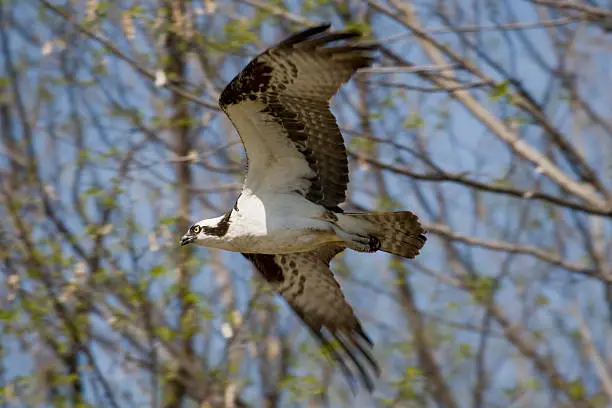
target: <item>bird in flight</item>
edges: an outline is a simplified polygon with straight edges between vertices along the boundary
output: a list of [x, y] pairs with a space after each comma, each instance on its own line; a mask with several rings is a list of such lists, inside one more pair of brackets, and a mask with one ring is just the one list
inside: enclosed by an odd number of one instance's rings
[[415, 258], [425, 243], [426, 237], [417, 217], [412, 212], [346, 213], [338, 205], [345, 201], [348, 180], [348, 160], [343, 138], [329, 106], [330, 100], [358, 69], [368, 67], [373, 61], [374, 45], [359, 42], [360, 32], [353, 30], [331, 32], [328, 23], [298, 32], [254, 58], [227, 86], [220, 95], [219, 104], [236, 128], [246, 151], [247, 171], [242, 190], [233, 208], [222, 216], [199, 221], [192, 225], [181, 239], [181, 245], [195, 243], [208, 247], [240, 252], [251, 262], [264, 278], [287, 302], [338, 365], [351, 384], [358, 378], [370, 392], [380, 371], [372, 352], [373, 344], [345, 298], [329, 266], [333, 257], [347, 248], [361, 252], [382, 251], [406, 258]]

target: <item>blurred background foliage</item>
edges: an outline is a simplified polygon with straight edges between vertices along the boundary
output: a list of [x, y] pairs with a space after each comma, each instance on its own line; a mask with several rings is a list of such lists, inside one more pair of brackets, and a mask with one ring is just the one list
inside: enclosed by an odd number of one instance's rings
[[[0, 406], [193, 407], [604, 407], [612, 405], [612, 232], [611, 7], [605, 0], [273, 0], [68, 0], [0, 0]], [[232, 206], [241, 185], [244, 153], [236, 133], [215, 103], [221, 89], [255, 54], [293, 32], [329, 20], [335, 29], [356, 28], [381, 45], [379, 62], [343, 88], [332, 104], [350, 151], [351, 179], [348, 208], [366, 210], [410, 209], [422, 217], [430, 233], [422, 255], [413, 261], [345, 253], [332, 267], [371, 337], [383, 370], [374, 394], [352, 395], [344, 379], [329, 365], [297, 318], [270, 292], [239, 254], [196, 248], [178, 248], [177, 241], [191, 221], [221, 214]]]

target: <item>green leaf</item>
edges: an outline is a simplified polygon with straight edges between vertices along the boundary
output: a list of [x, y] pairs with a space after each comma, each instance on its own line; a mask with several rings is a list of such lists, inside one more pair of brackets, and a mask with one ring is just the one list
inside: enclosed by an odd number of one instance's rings
[[363, 37], [366, 38], [371, 38], [372, 34], [372, 29], [370, 25], [366, 23], [362, 22], [352, 22], [347, 24], [345, 28], [348, 29], [353, 29], [358, 31], [361, 32]]
[[540, 381], [536, 378], [532, 378], [526, 381], [522, 384], [525, 389], [532, 390], [536, 390], [541, 389], [541, 385]]
[[161, 226], [162, 225], [166, 225], [168, 226], [177, 224], [180, 220], [180, 217], [176, 216], [172, 217], [167, 217], [161, 218], [159, 222]]
[[0, 310], [0, 321], [7, 322], [13, 321], [13, 320], [17, 318], [18, 315], [16, 310], [8, 310], [2, 309], [4, 310]]
[[156, 278], [160, 276], [165, 272], [166, 268], [162, 265], [157, 265], [150, 269], [150, 273], [151, 277]]
[[231, 20], [225, 25], [224, 29], [227, 42], [230, 47], [234, 48], [238, 48], [246, 44], [251, 43], [257, 40], [257, 35], [253, 31], [252, 27], [249, 26], [249, 24], [242, 22], [238, 20]]
[[88, 150], [82, 150], [80, 151], [79, 151], [77, 160], [79, 164], [83, 164], [88, 161], [90, 157], [89, 152]]
[[406, 129], [416, 129], [421, 128], [424, 124], [424, 122], [422, 118], [418, 113], [414, 112], [412, 112], [409, 117], [404, 120], [403, 125]]
[[573, 380], [569, 385], [568, 393], [572, 398], [577, 399], [583, 399], [585, 396], [585, 390], [582, 384], [579, 380]]
[[475, 277], [473, 278], [469, 278], [466, 284], [470, 290], [475, 299], [479, 302], [486, 301], [490, 299], [493, 293], [494, 285], [495, 283], [493, 278], [489, 277]]
[[490, 91], [489, 96], [493, 101], [497, 101], [506, 96], [509, 94], [509, 88], [510, 84], [508, 80], [506, 80], [501, 82], [494, 85], [492, 90]]
[[472, 349], [470, 344], [464, 343], [460, 344], [459, 343], [459, 348], [457, 354], [458, 357], [465, 358], [469, 358], [473, 357]]
[[104, 191], [103, 189], [96, 187], [91, 187], [84, 191], [83, 194], [86, 196], [95, 196], [103, 193]]
[[394, 210], [399, 207], [398, 203], [388, 196], [386, 195], [381, 195], [378, 199], [375, 206], [376, 206], [377, 210], [382, 211], [390, 211]]
[[165, 341], [170, 341], [174, 339], [175, 337], [175, 332], [170, 329], [171, 328], [165, 327], [158, 327], [157, 329], [156, 327], [156, 332], [159, 338]]
[[109, 208], [110, 209], [115, 208], [117, 204], [116, 200], [112, 197], [108, 196], [104, 196], [102, 199], [102, 204], [105, 208]]
[[404, 371], [404, 378], [408, 380], [413, 380], [418, 378], [422, 376], [422, 373], [419, 367], [412, 366], [408, 366]]

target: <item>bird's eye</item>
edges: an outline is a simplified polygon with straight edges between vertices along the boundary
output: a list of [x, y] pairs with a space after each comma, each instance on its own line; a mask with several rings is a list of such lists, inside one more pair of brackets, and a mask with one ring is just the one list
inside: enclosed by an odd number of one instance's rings
[[199, 225], [195, 225], [191, 227], [190, 232], [195, 235], [196, 234], [197, 234], [201, 231], [201, 227]]

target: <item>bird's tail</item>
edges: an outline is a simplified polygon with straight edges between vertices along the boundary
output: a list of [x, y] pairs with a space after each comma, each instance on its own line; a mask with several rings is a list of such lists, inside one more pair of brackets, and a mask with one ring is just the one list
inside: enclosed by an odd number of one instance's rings
[[412, 258], [416, 257], [426, 241], [425, 231], [422, 227], [417, 216], [412, 213], [407, 211], [401, 212], [359, 213], [346, 213], [342, 215], [355, 219], [361, 222], [365, 221], [370, 225], [368, 229], [370, 235], [376, 238], [380, 243], [380, 250], [399, 256], [407, 258]]

